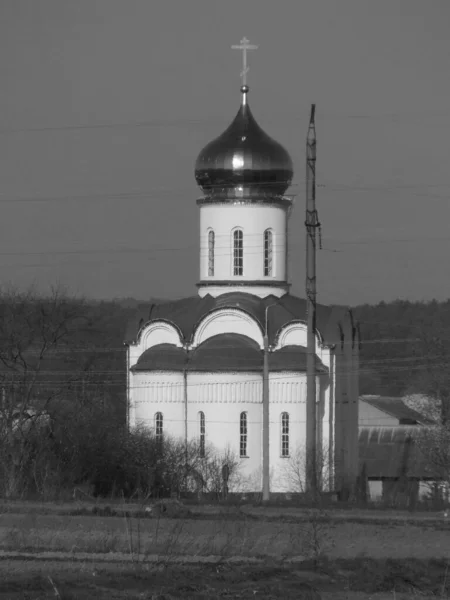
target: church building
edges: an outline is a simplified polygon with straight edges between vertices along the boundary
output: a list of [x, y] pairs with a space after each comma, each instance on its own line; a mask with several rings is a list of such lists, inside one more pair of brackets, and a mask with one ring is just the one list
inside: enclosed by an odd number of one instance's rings
[[[220, 452], [232, 452], [239, 462], [240, 482], [233, 491], [260, 492], [262, 484], [262, 444], [264, 335], [268, 338], [269, 389], [270, 491], [282, 493], [301, 491], [286, 474], [288, 465], [294, 461], [296, 466], [305, 454], [306, 426], [306, 300], [289, 294], [288, 251], [288, 224], [293, 198], [286, 194], [293, 178], [293, 163], [287, 151], [261, 129], [253, 116], [248, 101], [249, 87], [245, 84], [240, 87], [240, 108], [227, 130], [201, 150], [195, 165], [195, 178], [201, 190], [197, 203], [200, 219], [200, 276], [197, 294], [178, 300], [140, 307], [127, 332], [128, 426], [132, 428], [142, 425], [152, 428], [156, 436], [169, 436], [198, 443], [200, 453], [207, 443]], [[359, 332], [349, 309], [317, 305], [316, 341], [317, 441], [323, 455], [324, 487], [336, 491], [355, 481], [358, 467], [358, 380]]]

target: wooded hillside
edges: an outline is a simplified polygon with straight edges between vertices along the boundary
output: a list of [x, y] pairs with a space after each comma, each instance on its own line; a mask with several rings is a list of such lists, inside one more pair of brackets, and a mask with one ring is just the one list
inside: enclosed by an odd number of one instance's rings
[[439, 396], [446, 395], [450, 383], [450, 301], [413, 302], [399, 300], [391, 303], [382, 302], [376, 305], [360, 305], [353, 309], [356, 318], [360, 324], [362, 339], [360, 389], [361, 393], [372, 394], [403, 395], [413, 393], [427, 393]]

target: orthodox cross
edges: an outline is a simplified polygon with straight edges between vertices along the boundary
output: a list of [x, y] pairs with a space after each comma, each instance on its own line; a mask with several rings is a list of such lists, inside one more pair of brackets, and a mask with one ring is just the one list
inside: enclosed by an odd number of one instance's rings
[[242, 81], [244, 87], [247, 83], [247, 75], [249, 68], [247, 65], [247, 50], [254, 50], [259, 47], [256, 45], [251, 45], [246, 37], [241, 40], [239, 45], [232, 45], [231, 48], [234, 49], [242, 50], [243, 54], [243, 69], [241, 73]]

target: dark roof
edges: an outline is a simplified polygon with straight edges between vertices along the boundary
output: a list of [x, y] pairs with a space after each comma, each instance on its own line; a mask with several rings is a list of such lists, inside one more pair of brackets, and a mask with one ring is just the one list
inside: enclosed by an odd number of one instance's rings
[[[306, 300], [287, 294], [279, 298], [272, 296], [264, 298], [242, 292], [231, 292], [214, 298], [209, 294], [203, 297], [195, 296], [173, 301], [150, 305], [142, 305], [137, 308], [134, 316], [128, 324], [125, 343], [134, 343], [141, 327], [152, 320], [165, 320], [175, 325], [179, 328], [184, 342], [191, 342], [196, 327], [201, 320], [212, 311], [222, 308], [238, 308], [250, 314], [263, 328], [265, 319], [265, 307], [272, 305], [268, 311], [268, 332], [270, 344], [275, 344], [277, 335], [282, 327], [294, 321], [306, 322]], [[343, 317], [346, 309], [342, 307], [330, 307], [322, 305], [317, 305], [317, 328], [324, 340], [335, 343], [333, 337], [335, 333], [334, 329], [338, 320]]]
[[172, 344], [159, 344], [148, 349], [140, 356], [136, 364], [130, 368], [133, 371], [178, 371], [183, 370], [187, 357], [185, 350]]
[[189, 370], [196, 371], [213, 371], [217, 372], [224, 371], [261, 371], [263, 363], [263, 356], [258, 344], [246, 336], [235, 334], [223, 334], [212, 337], [208, 339], [193, 350], [189, 359]]
[[440, 477], [427, 462], [424, 456], [415, 443], [413, 438], [416, 426], [402, 427], [362, 427], [359, 431], [359, 468], [361, 473], [365, 464], [366, 476], [370, 478], [397, 478], [403, 476], [422, 479]]
[[[306, 372], [307, 367], [306, 363], [307, 355], [307, 349], [302, 346], [287, 345], [276, 351], [269, 354], [269, 367], [270, 371], [299, 371]], [[316, 359], [316, 372], [328, 373], [328, 369], [323, 364], [317, 356]]]
[[[263, 371], [263, 352], [255, 341], [244, 335], [227, 333], [211, 337], [190, 352], [171, 344], [159, 344], [145, 351], [135, 365], [131, 367], [131, 371], [181, 371], [185, 368], [189, 371], [228, 372], [232, 371], [259, 372]], [[288, 346], [269, 354], [269, 368], [270, 372], [283, 371], [306, 372], [306, 349], [302, 347]], [[316, 356], [316, 368], [318, 373], [328, 372], [326, 368]]]
[[402, 398], [394, 397], [375, 396], [369, 395], [360, 396], [360, 400], [366, 402], [372, 406], [393, 417], [399, 419], [400, 423], [405, 424], [417, 425], [418, 424], [432, 424], [433, 421], [407, 406], [403, 401]]

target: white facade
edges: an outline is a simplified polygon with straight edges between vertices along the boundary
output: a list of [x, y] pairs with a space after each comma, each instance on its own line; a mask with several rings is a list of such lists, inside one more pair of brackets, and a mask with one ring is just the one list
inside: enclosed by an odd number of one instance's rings
[[[262, 450], [262, 375], [258, 373], [188, 373], [185, 382], [183, 373], [153, 372], [149, 373], [137, 373], [132, 376], [134, 400], [130, 409], [130, 427], [143, 425], [154, 430], [156, 425], [156, 415], [161, 412], [164, 434], [181, 439], [199, 440], [199, 412], [204, 413], [206, 443], [211, 444], [219, 451], [230, 450], [233, 455], [239, 458], [239, 491], [255, 492], [260, 490]], [[290, 488], [287, 471], [295, 453], [304, 446], [306, 437], [306, 375], [302, 373], [285, 372], [270, 374], [269, 381], [270, 407], [269, 411], [270, 459], [273, 492], [300, 491]], [[241, 452], [240, 417], [243, 412], [247, 415], [247, 451], [244, 457], [240, 456]], [[288, 414], [288, 452], [286, 456], [282, 456], [282, 413]], [[329, 410], [325, 408], [324, 415], [318, 413], [324, 432], [328, 431], [327, 417]], [[317, 379], [318, 408], [324, 394]]]
[[[229, 292], [233, 282], [241, 284], [235, 291], [245, 291], [263, 297], [273, 294], [278, 297], [286, 293], [287, 267], [287, 208], [275, 204], [224, 203], [204, 204], [200, 206], [200, 280], [199, 293], [201, 297], [208, 293], [214, 296]], [[234, 233], [237, 229], [242, 232], [242, 274], [235, 273], [235, 252]], [[270, 244], [265, 250], [265, 232], [270, 232]], [[242, 283], [258, 282], [258, 284], [243, 290]], [[229, 283], [226, 287], [212, 284], [225, 281]], [[265, 261], [270, 260], [270, 267], [265, 266]], [[279, 287], [273, 285], [280, 282]], [[201, 286], [202, 282], [209, 285]], [[263, 285], [266, 280], [268, 285]]]
[[[230, 451], [240, 459], [241, 491], [261, 492], [262, 484], [262, 448], [263, 394], [262, 354], [265, 336], [270, 337], [269, 384], [269, 449], [272, 492], [298, 492], [303, 490], [306, 432], [306, 355], [307, 339], [305, 302], [288, 296], [288, 222], [292, 201], [284, 196], [293, 176], [292, 161], [284, 149], [261, 131], [251, 115], [246, 100], [248, 87], [243, 85], [241, 108], [230, 130], [205, 147], [196, 162], [196, 179], [205, 194], [198, 202], [200, 209], [200, 278], [197, 298], [166, 304], [142, 317], [128, 342], [128, 421], [130, 427], [145, 425], [186, 441], [198, 439], [201, 416], [207, 443], [211, 443], [220, 452]], [[349, 314], [335, 316], [339, 309], [329, 309], [321, 332], [316, 332], [316, 355], [321, 364], [317, 378], [317, 438], [328, 459], [328, 466], [343, 483], [356, 479], [357, 457], [357, 335]]]
[[[197, 440], [199, 435], [199, 412], [204, 413], [206, 442], [211, 444], [219, 451], [230, 450], [234, 456], [239, 457], [239, 492], [261, 491], [262, 468], [262, 372], [212, 372], [129, 371], [129, 424], [131, 428], [141, 425], [155, 429], [157, 412], [162, 414], [164, 434], [180, 439]], [[269, 373], [269, 417], [271, 492], [300, 491], [292, 487], [289, 472], [296, 469], [293, 462], [304, 447], [306, 438], [306, 373], [285, 371]], [[198, 323], [191, 344], [185, 348], [192, 350], [209, 339], [222, 333], [235, 333], [251, 338], [262, 348], [263, 339], [260, 325], [248, 314], [238, 309], [227, 308], [212, 312]], [[143, 353], [151, 347], [167, 343], [180, 346], [180, 337], [176, 328], [167, 323], [157, 321], [145, 325], [139, 334], [136, 343], [129, 346], [129, 362], [131, 368]], [[317, 377], [317, 403], [318, 429], [323, 447], [327, 448], [329, 443], [330, 421], [334, 413], [330, 406], [330, 386]], [[286, 345], [305, 345], [305, 327], [303, 323], [291, 323], [278, 337], [277, 350]], [[289, 423], [288, 442], [289, 449], [286, 456], [282, 456], [281, 432], [283, 412], [287, 414]], [[247, 453], [241, 458], [240, 417], [243, 412], [247, 417]], [[330, 363], [330, 349], [322, 346], [318, 337], [318, 355], [326, 365]]]

